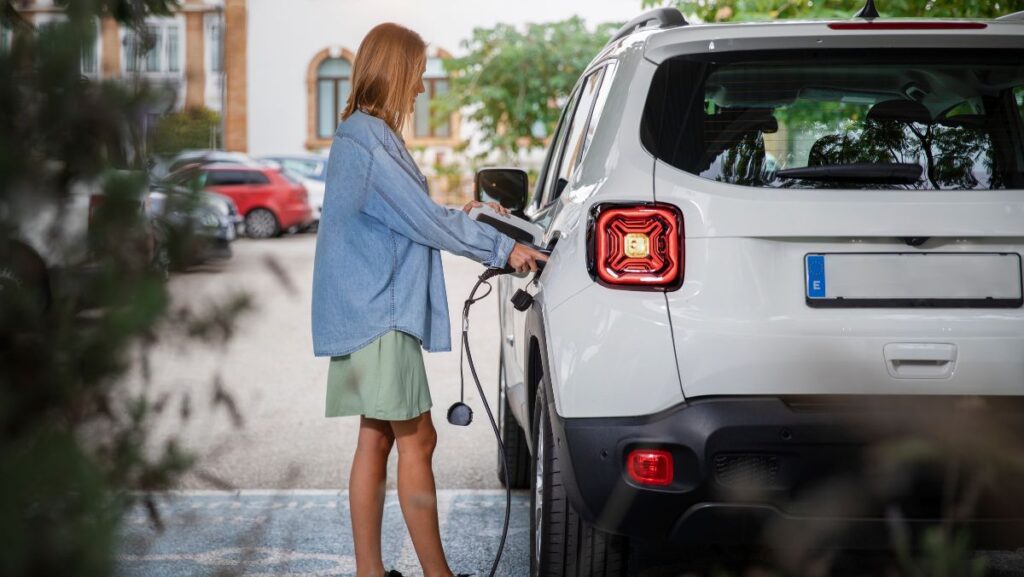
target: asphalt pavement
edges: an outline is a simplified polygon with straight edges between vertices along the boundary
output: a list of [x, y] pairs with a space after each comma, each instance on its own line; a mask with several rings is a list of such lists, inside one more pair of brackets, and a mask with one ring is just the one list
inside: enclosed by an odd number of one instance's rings
[[[355, 561], [349, 521], [348, 494], [340, 491], [190, 491], [164, 495], [159, 499], [163, 531], [156, 530], [144, 508], [136, 508], [126, 519], [122, 551], [118, 558], [120, 576], [187, 577], [222, 575], [293, 577], [347, 576], [355, 574]], [[504, 491], [478, 490], [441, 490], [437, 496], [443, 544], [454, 572], [488, 575], [500, 537], [506, 499]], [[414, 549], [404, 526], [396, 494], [387, 494], [381, 547], [386, 566], [409, 576], [421, 574]], [[523, 576], [529, 553], [528, 497], [520, 493], [514, 496], [508, 541], [496, 574], [505, 577]]]
[[[312, 274], [316, 235], [302, 234], [267, 240], [240, 239], [234, 243], [234, 257], [226, 262], [210, 264], [173, 277], [170, 285], [176, 307], [187, 305], [202, 311], [238, 292], [250, 294], [256, 309], [242, 317], [231, 339], [223, 346], [184, 341], [164, 335], [150, 353], [151, 394], [189, 395], [189, 418], [182, 422], [179, 411], [169, 411], [162, 417], [156, 431], [157, 442], [174, 436], [200, 457], [195, 472], [184, 478], [178, 489], [345, 489], [358, 431], [358, 417], [324, 417], [328, 359], [313, 357], [310, 324]], [[467, 383], [467, 401], [479, 416], [469, 428], [453, 427], [444, 418], [449, 405], [458, 399], [458, 349], [451, 352], [424, 354], [433, 403], [432, 414], [439, 438], [434, 464], [439, 489], [500, 489], [496, 476], [497, 448], [477, 394]], [[473, 355], [490, 401], [495, 402], [498, 343], [496, 296], [474, 305], [471, 316]], [[464, 300], [483, 267], [474, 261], [445, 254], [443, 259], [452, 318], [452, 343], [458, 343], [458, 316]], [[214, 382], [219, 379], [236, 404], [241, 421], [240, 427], [225, 404], [213, 404]], [[386, 487], [395, 489], [393, 473]], [[389, 471], [395, 472], [395, 453]]]

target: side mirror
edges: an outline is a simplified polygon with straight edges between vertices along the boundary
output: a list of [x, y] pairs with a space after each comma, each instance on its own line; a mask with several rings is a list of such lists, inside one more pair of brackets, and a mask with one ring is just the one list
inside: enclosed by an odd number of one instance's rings
[[525, 207], [528, 194], [528, 175], [524, 170], [512, 168], [488, 168], [477, 171], [475, 182], [474, 199], [483, 202], [495, 201], [508, 210], [515, 212], [521, 212]]

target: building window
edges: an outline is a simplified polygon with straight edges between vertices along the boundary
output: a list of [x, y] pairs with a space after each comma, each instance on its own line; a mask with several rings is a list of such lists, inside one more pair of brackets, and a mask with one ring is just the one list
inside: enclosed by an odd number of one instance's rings
[[125, 55], [125, 68], [127, 72], [140, 72], [148, 74], [173, 74], [181, 71], [181, 35], [179, 25], [175, 22], [149, 24], [145, 37], [141, 36], [132, 30], [127, 30], [124, 37]]
[[210, 71], [214, 73], [221, 73], [223, 70], [223, 43], [222, 26], [219, 21], [213, 21], [207, 27], [207, 37], [206, 41], [209, 48], [210, 61], [209, 66]]
[[11, 48], [12, 42], [12, 31], [7, 27], [0, 23], [0, 52], [9, 52]]
[[443, 59], [436, 57], [429, 57], [423, 79], [425, 91], [417, 97], [414, 113], [414, 137], [419, 138], [450, 138], [452, 121], [450, 117], [440, 121], [436, 121], [432, 108], [432, 103], [439, 97], [448, 92], [449, 86], [448, 76], [443, 67]]
[[88, 76], [93, 76], [98, 74], [98, 65], [99, 67], [97, 44], [95, 40], [91, 42], [87, 41], [83, 44], [81, 56], [81, 73]]
[[346, 104], [351, 88], [351, 65], [349, 61], [343, 58], [328, 58], [321, 63], [317, 71], [316, 86], [317, 116], [317, 137], [321, 139], [331, 138], [336, 130], [340, 119], [340, 114]]
[[[97, 76], [99, 69], [99, 46], [100, 42], [99, 33], [99, 26], [98, 22], [95, 34], [91, 39], [87, 39], [83, 42], [80, 54], [80, 72], [86, 76]], [[66, 25], [66, 18], [59, 14], [49, 14], [40, 16], [36, 23], [40, 38], [46, 37], [53, 41], [60, 42], [64, 34], [56, 27]], [[13, 40], [12, 30], [0, 25], [0, 50], [8, 50]]]

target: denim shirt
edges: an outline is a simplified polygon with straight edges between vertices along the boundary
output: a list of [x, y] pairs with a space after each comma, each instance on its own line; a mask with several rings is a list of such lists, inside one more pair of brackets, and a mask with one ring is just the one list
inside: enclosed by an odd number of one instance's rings
[[504, 266], [515, 243], [511, 238], [471, 219], [461, 210], [442, 207], [430, 199], [426, 180], [402, 143], [383, 120], [358, 111], [342, 122], [335, 135], [328, 162], [324, 203], [317, 236], [312, 292], [312, 337], [315, 356], [340, 356], [356, 351], [392, 329], [415, 335], [427, 351], [451, 351], [450, 324], [440, 250], [471, 258], [488, 266]]

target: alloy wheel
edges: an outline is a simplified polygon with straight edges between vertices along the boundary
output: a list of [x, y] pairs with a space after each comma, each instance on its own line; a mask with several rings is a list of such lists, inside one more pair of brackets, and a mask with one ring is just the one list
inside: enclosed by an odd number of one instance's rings
[[277, 220], [271, 212], [264, 209], [255, 209], [248, 214], [245, 219], [246, 225], [246, 229], [248, 236], [255, 238], [269, 238], [275, 236], [278, 231], [278, 227]]
[[541, 550], [543, 539], [543, 533], [542, 528], [543, 522], [544, 484], [544, 465], [546, 458], [546, 441], [547, 431], [544, 425], [545, 413], [542, 400], [538, 399], [537, 406], [537, 427], [536, 444], [534, 449], [535, 455], [534, 506], [533, 510], [534, 520], [534, 553], [533, 566], [539, 576], [541, 564]]

